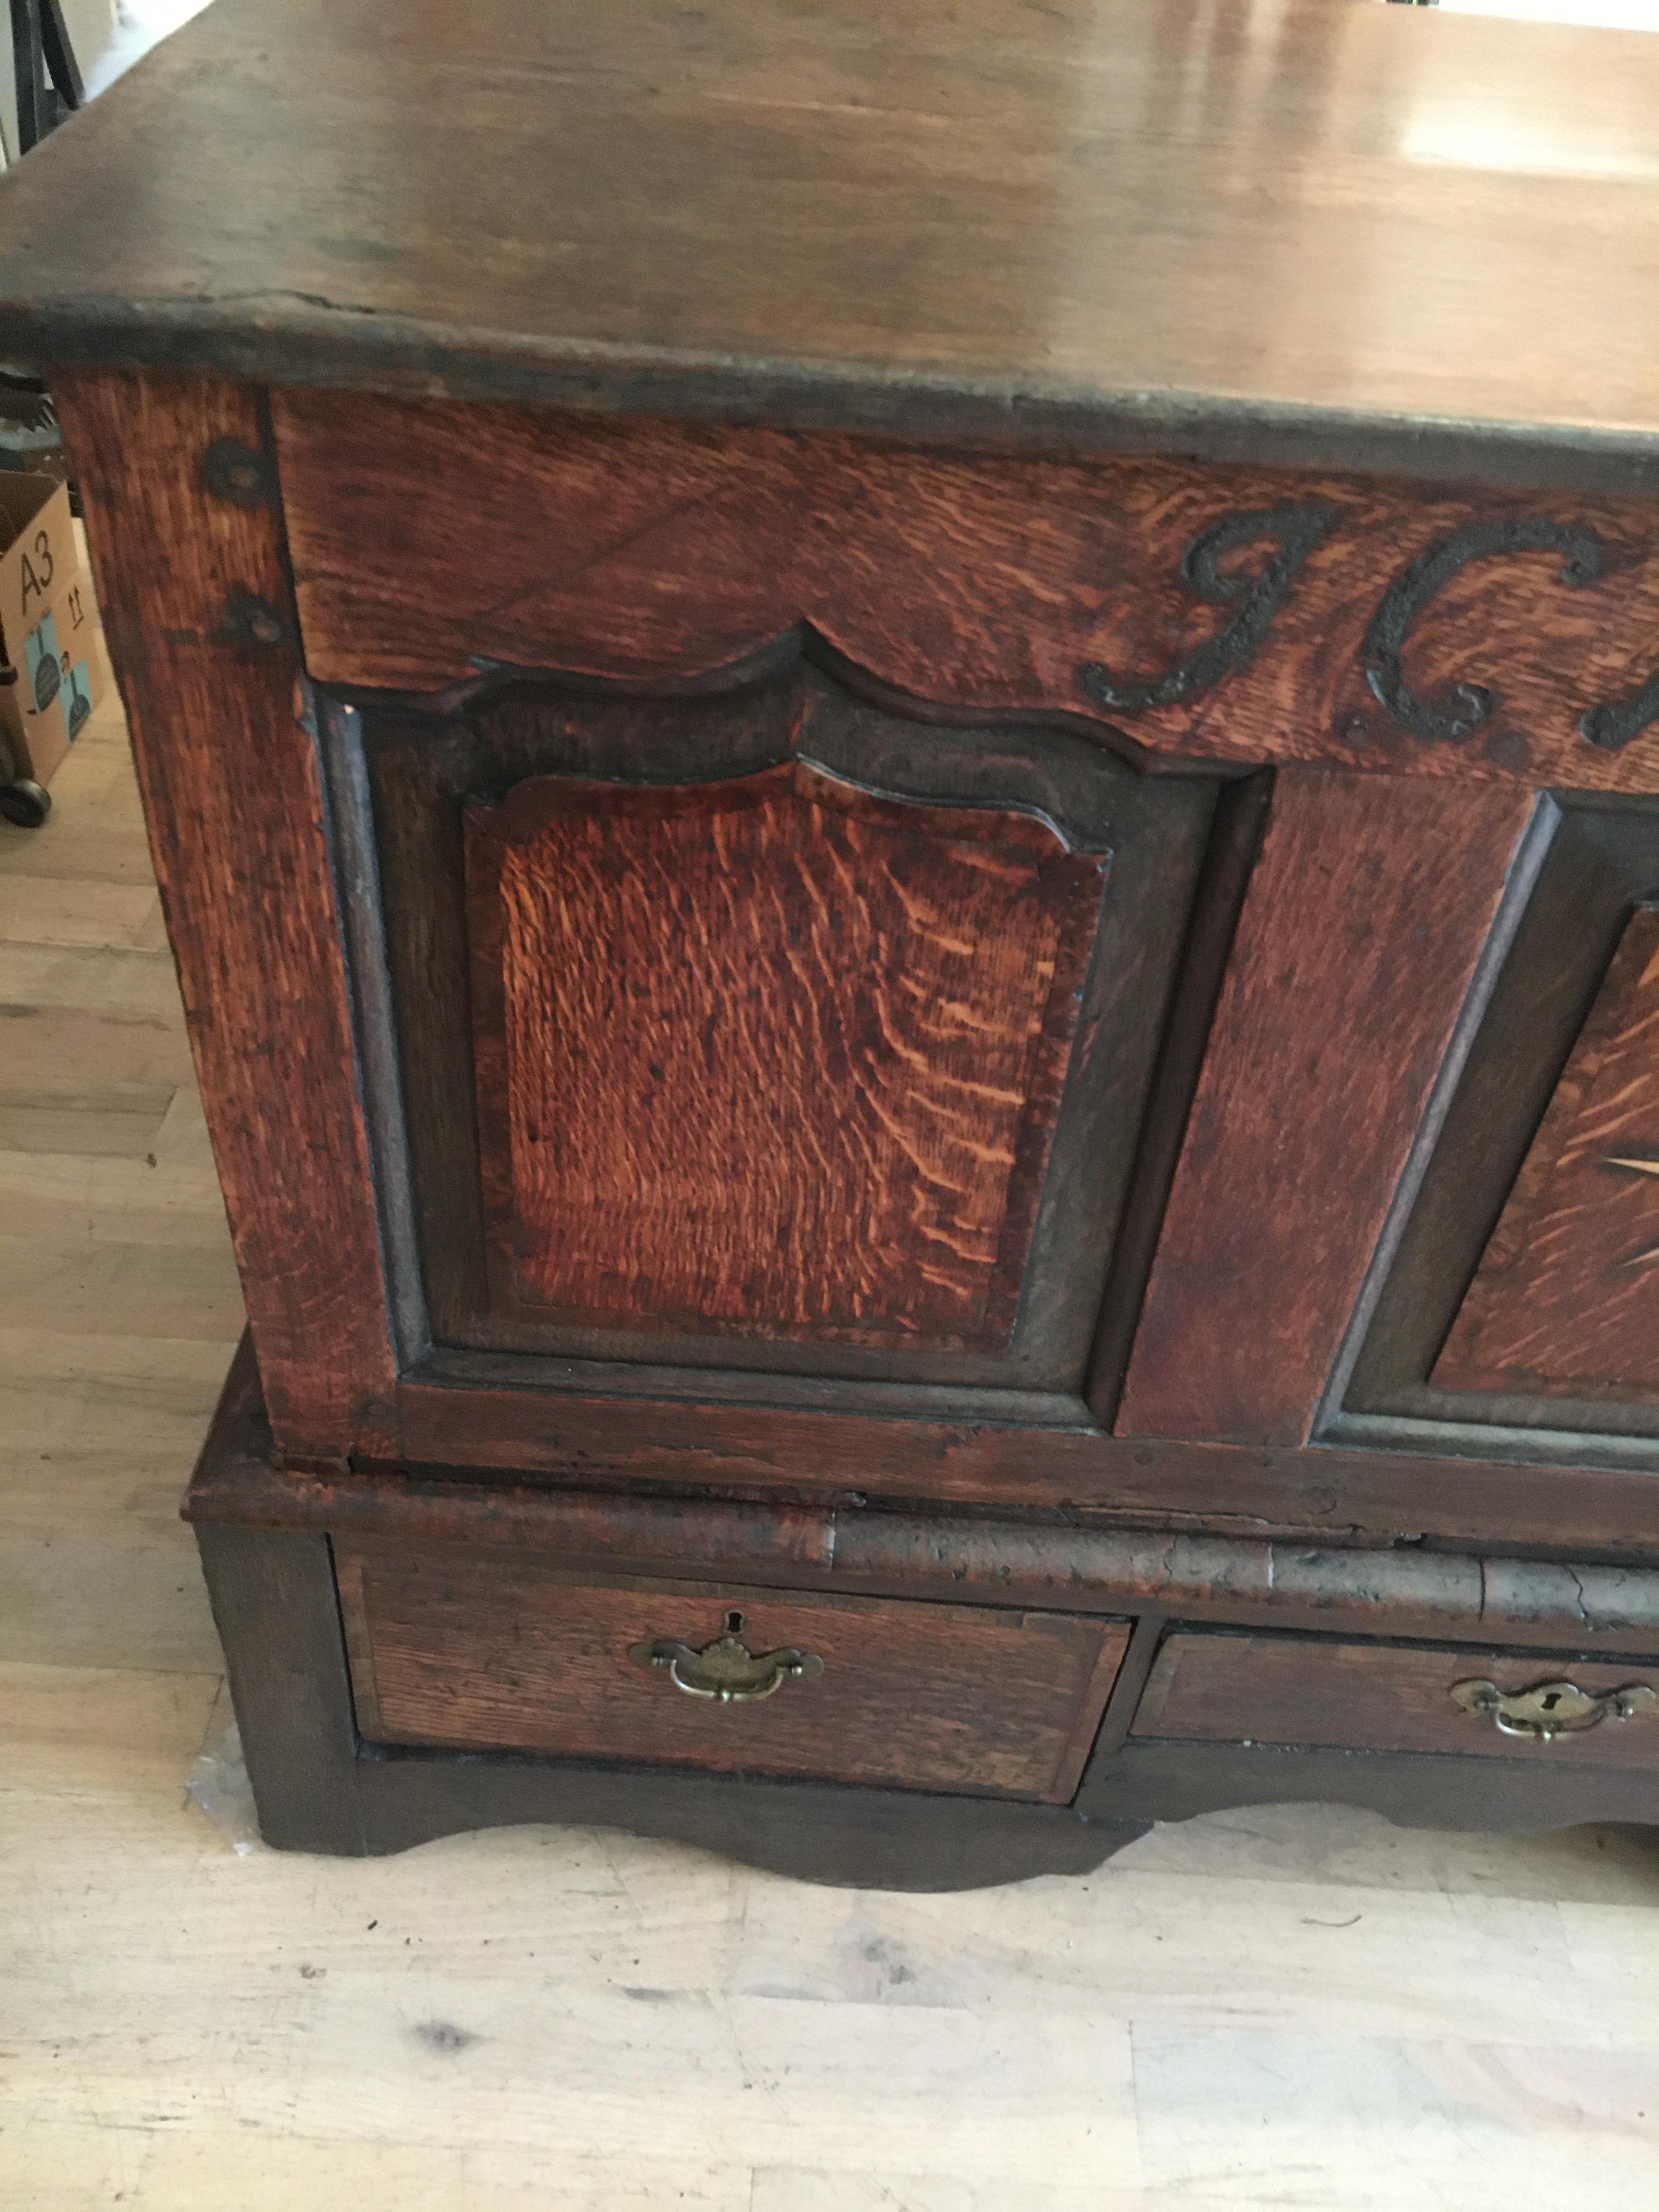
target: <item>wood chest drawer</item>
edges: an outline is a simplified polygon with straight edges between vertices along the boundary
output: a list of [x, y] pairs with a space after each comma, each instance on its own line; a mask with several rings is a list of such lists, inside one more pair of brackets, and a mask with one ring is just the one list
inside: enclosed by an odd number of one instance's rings
[[591, 1583], [534, 1565], [387, 1551], [337, 1549], [337, 1569], [360, 1733], [389, 1744], [500, 1749], [1066, 1802], [1073, 1796], [1128, 1638], [1124, 1622], [1007, 1610], [636, 1582]]
[[1516, 1656], [1480, 1649], [1346, 1644], [1317, 1638], [1183, 1632], [1170, 1636], [1159, 1650], [1130, 1731], [1137, 1737], [1534, 1758], [1659, 1769], [1659, 1665], [1618, 1659], [1585, 1662], [1534, 1653]]

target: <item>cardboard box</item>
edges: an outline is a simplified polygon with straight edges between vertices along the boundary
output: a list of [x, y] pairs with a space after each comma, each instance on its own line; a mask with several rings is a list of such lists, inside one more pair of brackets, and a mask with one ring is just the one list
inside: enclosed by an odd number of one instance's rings
[[82, 562], [65, 489], [52, 478], [28, 474], [0, 472], [0, 774], [47, 782], [107, 688], [90, 575]]

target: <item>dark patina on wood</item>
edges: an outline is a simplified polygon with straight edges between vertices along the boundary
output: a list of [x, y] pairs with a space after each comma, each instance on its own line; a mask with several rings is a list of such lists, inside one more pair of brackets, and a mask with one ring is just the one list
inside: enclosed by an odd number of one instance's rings
[[[1427, 1550], [1414, 1543], [1386, 1549], [1279, 1540], [1224, 1530], [1218, 1509], [1206, 1528], [1157, 1527], [1151, 1500], [1139, 1506], [1140, 1527], [1075, 1515], [962, 1516], [921, 1505], [763, 1501], [696, 1492], [678, 1496], [543, 1486], [433, 1474], [315, 1476], [277, 1464], [246, 1344], [229, 1378], [214, 1444], [198, 1468], [184, 1509], [194, 1523], [329, 1532], [347, 1545], [395, 1543], [479, 1556], [530, 1553], [602, 1573], [672, 1574], [861, 1595], [922, 1595], [1095, 1613], [1167, 1613], [1230, 1623], [1384, 1634], [1390, 1624], [1441, 1638], [1569, 1648], [1659, 1649], [1659, 1568]], [[1443, 1484], [1458, 1471], [1449, 1462], [1435, 1470]]]
[[[724, 1389], [769, 1403], [801, 1375], [1014, 1387], [1031, 1394], [1015, 1412], [1039, 1419], [1035, 1391], [1066, 1391], [1075, 1419], [1119, 1214], [1138, 1189], [1137, 1152], [1168, 1003], [1185, 976], [1182, 937], [1205, 873], [1216, 788], [1206, 778], [1139, 779], [1064, 726], [921, 720], [872, 704], [793, 641], [782, 665], [669, 703], [615, 686], [493, 674], [436, 714], [363, 693], [353, 708], [325, 699], [322, 718], [352, 788], [337, 816], [341, 836], [379, 859], [362, 969], [398, 1033], [402, 1073], [366, 1068], [371, 1121], [392, 1139], [383, 1188], [407, 1183], [418, 1252], [389, 1251], [394, 1279], [439, 1344], [560, 1359], [508, 1370], [533, 1383], [603, 1381], [606, 1360], [725, 1367]], [[776, 1200], [793, 1192], [821, 1222], [836, 1214], [833, 1163], [840, 1158], [849, 1202], [875, 1187], [843, 1129], [800, 1147], [780, 1108], [836, 1122], [848, 1096], [862, 1097], [872, 1145], [913, 1188], [940, 1142], [977, 1145], [979, 1124], [1018, 1126], [1026, 1152], [998, 1173], [1030, 1220], [1006, 1255], [1015, 1306], [1000, 1344], [952, 1350], [921, 1331], [791, 1327], [762, 1311], [741, 1334], [728, 1316], [560, 1312], [519, 1296], [512, 1269], [505, 1005], [497, 908], [467, 890], [466, 836], [520, 786], [557, 793], [602, 783], [613, 861], [620, 867], [631, 810], [676, 804], [697, 866], [607, 948], [601, 908], [561, 906], [593, 987], [582, 1014], [611, 1092], [627, 1101], [569, 1168], [580, 1183], [605, 1150], [631, 1142], [635, 1109], [680, 1176], [699, 1158], [701, 1186], [680, 1199], [718, 1222], [726, 1190], [769, 1164]], [[732, 860], [696, 828], [724, 787], [793, 762], [868, 796], [876, 869], [846, 868], [826, 842], [811, 845], [819, 891], [779, 842], [772, 898], [757, 913]], [[1048, 924], [990, 891], [983, 834], [1000, 819], [1035, 842], [1003, 890], [1060, 871], [1083, 885], [1068, 957], [1079, 973], [1042, 994], [1008, 953]], [[983, 957], [1001, 966], [1003, 1001], [992, 1005], [960, 931], [944, 937], [920, 890], [932, 876], [967, 890]], [[892, 1185], [895, 1280], [921, 1255], [928, 1228]], [[984, 1085], [980, 1042], [1014, 1066], [1011, 1018], [1027, 1040], [1015, 1087]], [[966, 990], [943, 989], [953, 1044], [919, 992], [925, 975], [945, 987], [953, 963]], [[679, 1080], [651, 1073], [659, 1045], [679, 1061]], [[758, 1394], [744, 1374], [793, 1377]], [[678, 1005], [680, 1026], [666, 1036], [656, 1015]], [[953, 1074], [969, 1086], [954, 1103], [939, 1081]], [[975, 827], [965, 846], [945, 835], [952, 821]], [[866, 1233], [843, 1208], [837, 1218], [853, 1240]], [[875, 1019], [890, 993], [901, 1020]], [[796, 940], [825, 957], [798, 963]]]
[[1632, 915], [1436, 1366], [1431, 1380], [1446, 1390], [1532, 1390], [1549, 1395], [1659, 1399], [1659, 1338], [1653, 1269], [1659, 1265], [1659, 908], [1644, 906]]
[[[1659, 1663], [1595, 1662], [1568, 1656], [1541, 1663], [1535, 1655], [1178, 1632], [1165, 1639], [1137, 1711], [1133, 1730], [1137, 1737], [1452, 1753], [1468, 1758], [1621, 1767], [1659, 1778]], [[1566, 1679], [1563, 1688], [1584, 1692], [1589, 1725], [1565, 1727], [1548, 1737], [1498, 1727], [1478, 1698], [1456, 1694], [1487, 1686], [1521, 1705], [1520, 1692], [1552, 1686], [1556, 1674]], [[1557, 1694], [1556, 1706], [1577, 1711], [1577, 1701]]]
[[[1188, 0], [1064, 0], [1037, 9], [977, 0], [944, 27], [862, 0], [824, 12], [744, 0], [701, 11], [657, 0], [550, 11], [532, 0], [470, 0], [402, 27], [379, 0], [220, 0], [7, 179], [0, 250], [0, 342], [8, 357], [184, 368], [253, 379], [930, 436], [945, 441], [1406, 469], [1420, 477], [1652, 489], [1659, 476], [1651, 364], [1659, 350], [1659, 271], [1641, 182], [1654, 163], [1659, 60], [1643, 35], [1279, 0], [1243, 0], [1217, 18]], [[1493, 167], [1492, 141], [1547, 149], [1535, 165]], [[1455, 118], [1477, 84], [1486, 136], [1474, 144]]]
[[[573, 1756], [1067, 1803], [1073, 1796], [1128, 1638], [1123, 1624], [1054, 1613], [750, 1590], [734, 1579], [709, 1586], [614, 1578], [597, 1586], [533, 1561], [342, 1546], [334, 1544], [359, 1729], [371, 1741], [484, 1749], [518, 1748]], [[793, 1655], [764, 1694], [724, 1699], [684, 1689], [681, 1679], [641, 1665], [640, 1650], [665, 1645], [707, 1650], [724, 1636], [749, 1653]]]
[[[395, 1532], [398, 1556], [442, 1568], [458, 1542], [516, 1561], [538, 1542], [615, 1582], [623, 1564], [703, 1556], [714, 1589], [740, 1561], [751, 1572], [775, 1542], [786, 1586], [845, 1556], [848, 1523], [833, 1542], [823, 1516], [716, 1508], [705, 1531], [684, 1507], [504, 1496], [499, 1488], [459, 1485], [392, 1506], [362, 1481], [325, 1486], [275, 1468], [251, 1358], [240, 1354], [190, 1492], [266, 1837], [291, 1848], [361, 1853], [392, 1850], [468, 1826], [550, 1820], [613, 1826], [698, 1844], [799, 1878], [880, 1887], [954, 1889], [1094, 1867], [1158, 1819], [1182, 1819], [1220, 1805], [1313, 1798], [1367, 1805], [1401, 1822], [1528, 1831], [1581, 1819], [1659, 1820], [1659, 1781], [1643, 1760], [1550, 1759], [1551, 1747], [1522, 1747], [1522, 1758], [1462, 1760], [1413, 1751], [1295, 1749], [1227, 1740], [1228, 1729], [1270, 1735], [1273, 1708], [1260, 1703], [1242, 1723], [1205, 1701], [1205, 1741], [1162, 1741], [1130, 1728], [1142, 1703], [1150, 1730], [1168, 1705], [1147, 1677], [1193, 1637], [1164, 1638], [1164, 1611], [1227, 1610], [1229, 1579], [1275, 1604], [1280, 1621], [1359, 1628], [1367, 1592], [1376, 1625], [1431, 1616], [1421, 1599], [1440, 1583], [1437, 1634], [1468, 1638], [1468, 1667], [1529, 1678], [1554, 1669], [1537, 1651], [1516, 1650], [1530, 1607], [1538, 1645], [1568, 1636], [1569, 1582], [1584, 1592], [1571, 1640], [1578, 1650], [1599, 1616], [1638, 1650], [1659, 1647], [1659, 1576], [1614, 1578], [1512, 1563], [1411, 1558], [1400, 1569], [1422, 1580], [1416, 1606], [1364, 1555], [1308, 1562], [1301, 1589], [1265, 1547], [1195, 1546], [1147, 1536], [1133, 1589], [1139, 1623], [1076, 1795], [1067, 1805], [1024, 1804], [933, 1790], [781, 1780], [501, 1752], [376, 1747], [362, 1740], [327, 1534], [335, 1527], [349, 1555], [361, 1553], [363, 1534]], [[954, 1571], [948, 1547], [974, 1541], [969, 1528], [915, 1530], [911, 1589], [935, 1588], [943, 1565], [957, 1595], [1001, 1613], [1023, 1585], [988, 1530], [984, 1583]], [[1399, 1647], [1294, 1637], [1256, 1639], [1282, 1675], [1300, 1681], [1327, 1650], [1373, 1655], [1392, 1681]], [[1049, 1601], [1079, 1581], [1066, 1529], [1043, 1534]], [[884, 1516], [863, 1515], [875, 1552], [847, 1581], [878, 1588]], [[1639, 1664], [1600, 1659], [1577, 1671], [1621, 1684], [1642, 1675]], [[1466, 1664], [1441, 1654], [1405, 1662], [1433, 1668], [1443, 1688]], [[468, 1610], [463, 1631], [476, 1635], [485, 1617]]]
[[203, 380], [60, 377], [53, 389], [76, 459], [95, 555], [106, 631], [129, 717], [156, 869], [184, 997], [185, 1016], [274, 1425], [295, 1454], [343, 1460], [349, 1438], [384, 1437], [394, 1374], [372, 1184], [317, 749], [301, 714], [301, 674], [280, 516], [270, 505], [224, 498], [203, 478], [202, 459], [226, 441], [268, 452], [266, 412], [257, 392]]
[[[82, 485], [252, 1332], [191, 1495], [264, 1824], [279, 1844], [373, 1851], [493, 1820], [608, 1820], [820, 1878], [940, 1887], [1093, 1864], [1151, 1820], [1260, 1796], [1322, 1795], [1448, 1823], [1659, 1817], [1646, 1674], [1659, 1649], [1659, 1384], [1653, 1371], [1652, 915], [1659, 906], [1659, 268], [1641, 179], [1659, 164], [1659, 49], [1644, 41], [1316, 0], [981, 8], [947, 27], [877, 9], [465, 0], [412, 34], [368, 0], [225, 0], [0, 186], [0, 340], [51, 360]], [[1503, 171], [1444, 129], [1474, 82], [1486, 116], [1552, 159]]]
[[1237, 766], [1315, 762], [1429, 777], [1642, 791], [1656, 781], [1659, 732], [1645, 724], [1618, 748], [1589, 740], [1584, 718], [1632, 696], [1652, 676], [1659, 623], [1659, 532], [1650, 501], [1570, 493], [1551, 502], [1470, 487], [1183, 462], [951, 453], [847, 436], [713, 428], [291, 391], [275, 395], [275, 420], [307, 657], [314, 674], [339, 686], [441, 694], [489, 665], [556, 668], [659, 691], [714, 685], [792, 650], [803, 627], [889, 696], [942, 716], [1069, 715], [1142, 768], [1198, 758]]
[[1506, 900], [1513, 926], [1498, 935], [1489, 990], [1462, 1023], [1462, 1054], [1437, 1113], [1425, 1121], [1331, 1389], [1320, 1433], [1346, 1446], [1393, 1437], [1430, 1452], [1458, 1436], [1516, 1450], [1539, 1438], [1579, 1455], [1593, 1436], [1611, 1463], [1648, 1464], [1659, 1432], [1646, 1349], [1653, 1333], [1646, 1266], [1649, 1177], [1641, 1165], [1656, 1149], [1645, 986], [1653, 898], [1659, 890], [1659, 811], [1649, 799], [1617, 805], [1569, 793], [1541, 800], [1528, 837], [1528, 862]]

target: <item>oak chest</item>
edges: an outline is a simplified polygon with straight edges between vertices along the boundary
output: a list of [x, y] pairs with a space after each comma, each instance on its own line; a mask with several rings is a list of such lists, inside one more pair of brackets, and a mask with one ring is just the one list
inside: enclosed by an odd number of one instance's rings
[[1317, 0], [902, 11], [641, 0], [580, 8], [221, 0], [0, 191], [0, 347], [47, 365], [77, 471], [248, 1309], [249, 1333], [190, 1494], [266, 1836], [300, 1849], [380, 1851], [465, 1826], [544, 1819], [620, 1824], [824, 1879], [941, 1887], [1090, 1866], [1152, 1820], [1261, 1799], [1334, 1798], [1453, 1826], [1659, 1818], [1659, 64], [1643, 41]]

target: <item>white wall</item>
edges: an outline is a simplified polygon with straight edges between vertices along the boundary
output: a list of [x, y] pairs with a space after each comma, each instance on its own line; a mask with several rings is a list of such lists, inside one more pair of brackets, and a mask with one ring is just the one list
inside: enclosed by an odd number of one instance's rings
[[[161, 39], [208, 4], [208, 0], [62, 0], [67, 29], [89, 95], [100, 92]], [[9, 19], [0, 9], [0, 146], [8, 160], [15, 159], [17, 145], [15, 91]]]
[[1559, 22], [1584, 27], [1616, 27], [1653, 32], [1659, 31], [1659, 0], [1437, 0], [1444, 11], [1502, 16], [1517, 20]]
[[84, 0], [84, 5], [112, 7], [118, 19], [113, 36], [106, 38], [95, 57], [82, 56], [82, 72], [89, 95], [103, 90], [155, 45], [202, 10], [210, 0]]

